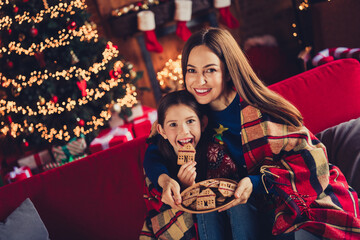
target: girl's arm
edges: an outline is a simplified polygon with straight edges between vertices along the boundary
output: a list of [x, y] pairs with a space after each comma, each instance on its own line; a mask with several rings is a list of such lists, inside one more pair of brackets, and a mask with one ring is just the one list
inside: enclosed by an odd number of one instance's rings
[[163, 157], [160, 152], [156, 144], [149, 144], [149, 145], [145, 153], [143, 164], [144, 169], [146, 173], [146, 174], [150, 180], [155, 186], [159, 191], [160, 189], [159, 183], [158, 181], [161, 174], [165, 174], [169, 176], [169, 172], [167, 168], [162, 162]]

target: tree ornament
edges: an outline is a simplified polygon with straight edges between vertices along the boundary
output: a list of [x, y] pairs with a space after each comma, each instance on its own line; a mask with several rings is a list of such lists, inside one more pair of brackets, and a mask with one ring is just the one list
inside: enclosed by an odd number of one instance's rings
[[183, 41], [187, 41], [187, 40], [191, 35], [192, 34], [186, 25], [187, 21], [191, 20], [192, 12], [192, 1], [190, 0], [176, 0], [175, 2], [176, 8], [174, 18], [177, 22], [177, 24], [176, 35], [180, 37]]
[[12, 94], [14, 97], [18, 97], [21, 91], [21, 87], [12, 87], [11, 90]]
[[9, 115], [6, 117], [8, 124], [12, 124], [12, 119], [10, 115]]
[[44, 58], [44, 53], [42, 52], [36, 52], [34, 55], [34, 56], [38, 62], [40, 67], [43, 68], [47, 65], [46, 64]]
[[77, 82], [77, 85], [80, 91], [81, 91], [82, 97], [88, 96], [87, 95], [86, 89], [87, 87], [87, 83], [85, 79], [82, 80]]
[[8, 60], [7, 63], [7, 67], [11, 69], [14, 67], [14, 63], [10, 60]]
[[155, 16], [153, 12], [148, 10], [144, 11], [142, 11], [137, 14], [138, 26], [139, 30], [144, 32], [145, 38], [145, 44], [148, 51], [153, 52], [161, 53], [163, 50], [163, 48], [158, 41], [154, 30], [156, 25], [155, 22]]
[[55, 94], [51, 99], [52, 102], [56, 104], [58, 102], [58, 98]]
[[85, 125], [85, 121], [83, 119], [77, 118], [78, 124], [81, 128], [82, 127]]
[[45, 98], [44, 98], [40, 96], [39, 99], [39, 103], [40, 105], [44, 105], [46, 101]]
[[79, 61], [78, 57], [76, 55], [72, 49], [70, 52], [72, 59], [71, 64], [73, 64], [73, 65], [78, 63]]
[[30, 31], [30, 33], [32, 37], [36, 37], [38, 34], [38, 29], [36, 29], [33, 25]]
[[18, 38], [21, 43], [24, 39], [25, 41], [26, 36], [22, 33], [20, 33], [18, 37]]
[[237, 19], [234, 17], [230, 11], [231, 0], [214, 0], [214, 7], [218, 9], [221, 18], [220, 21], [225, 25], [230, 28], [234, 29], [239, 27], [239, 23]]
[[24, 137], [23, 142], [23, 147], [27, 148], [29, 145], [29, 143]]
[[34, 132], [34, 128], [31, 126], [29, 126], [28, 129], [29, 133], [33, 133]]
[[120, 114], [121, 112], [121, 107], [119, 103], [112, 103], [110, 106], [110, 112], [114, 112]]
[[9, 28], [8, 30], [8, 34], [11, 35], [12, 33], [12, 29]]
[[20, 8], [15, 5], [14, 6], [13, 11], [16, 15], [18, 13], [19, 9]]
[[24, 3], [26, 3], [30, 0], [23, 0]]
[[75, 21], [73, 21], [69, 23], [67, 27], [68, 30], [75, 30], [77, 27], [77, 25]]
[[132, 80], [136, 78], [137, 74], [136, 71], [132, 70], [130, 72], [130, 79], [132, 79]]

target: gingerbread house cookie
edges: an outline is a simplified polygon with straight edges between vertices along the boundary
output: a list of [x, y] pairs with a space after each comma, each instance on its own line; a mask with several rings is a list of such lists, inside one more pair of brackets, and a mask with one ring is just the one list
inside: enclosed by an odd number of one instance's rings
[[196, 210], [203, 210], [212, 209], [216, 207], [216, 194], [209, 188], [207, 188], [200, 193], [196, 199]]
[[220, 181], [218, 191], [225, 197], [232, 197], [230, 196], [234, 195], [236, 187], [236, 184], [230, 182], [224, 181]]
[[192, 204], [196, 200], [198, 195], [199, 195], [200, 191], [200, 188], [195, 188], [185, 194], [183, 197], [182, 202], [183, 205], [187, 207], [188, 206]]
[[207, 188], [218, 188], [219, 186], [220, 181], [215, 179], [211, 179], [203, 181], [200, 184], [200, 186], [203, 186]]
[[186, 143], [182, 148], [178, 150], [178, 156], [177, 163], [178, 165], [182, 165], [190, 161], [195, 161], [195, 157], [196, 151], [191, 143]]

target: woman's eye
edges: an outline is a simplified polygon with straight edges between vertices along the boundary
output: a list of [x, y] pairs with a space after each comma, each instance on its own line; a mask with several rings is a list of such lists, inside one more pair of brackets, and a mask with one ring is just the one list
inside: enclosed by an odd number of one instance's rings
[[213, 68], [209, 68], [211, 69], [207, 69], [206, 68], [205, 73], [210, 73], [218, 71], [217, 70]]
[[187, 69], [187, 72], [190, 73], [195, 73], [195, 70], [193, 69]]

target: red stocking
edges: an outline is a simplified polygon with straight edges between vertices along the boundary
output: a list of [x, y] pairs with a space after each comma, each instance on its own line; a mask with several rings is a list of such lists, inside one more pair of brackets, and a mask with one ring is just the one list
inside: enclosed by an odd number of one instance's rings
[[240, 26], [238, 20], [234, 17], [230, 11], [229, 6], [228, 7], [220, 8], [219, 7], [219, 11], [221, 18], [221, 22], [227, 26], [228, 27], [232, 29], [238, 28]]
[[191, 20], [192, 12], [192, 1], [188, 0], [184, 0], [180, 1], [175, 1], [176, 8], [175, 11], [174, 20], [178, 21], [177, 22], [177, 26], [176, 33], [183, 41], [187, 41], [188, 39], [191, 35], [192, 34], [186, 25], [186, 22]]
[[147, 50], [151, 52], [155, 52], [159, 53], [163, 52], [163, 48], [158, 41], [154, 30], [150, 30], [148, 31], [144, 31], [145, 39], [145, 43]]
[[148, 51], [156, 52], [159, 53], [163, 51], [162, 47], [158, 41], [154, 30], [156, 26], [154, 13], [152, 11], [146, 10], [148, 11], [142, 11], [137, 14], [138, 24], [138, 28], [139, 30], [144, 32], [145, 38], [145, 44]]
[[189, 37], [190, 37], [192, 33], [191, 32], [186, 25], [186, 22], [184, 21], [178, 21], [177, 24], [176, 35], [180, 37], [183, 41], [187, 41]]

